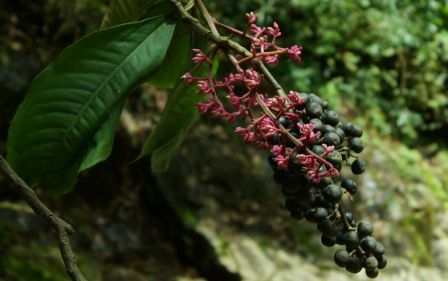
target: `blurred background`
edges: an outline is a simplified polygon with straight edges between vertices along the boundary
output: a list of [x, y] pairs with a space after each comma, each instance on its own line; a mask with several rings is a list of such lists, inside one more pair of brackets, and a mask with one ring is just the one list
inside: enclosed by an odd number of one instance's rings
[[[279, 43], [285, 47], [296, 43], [304, 47], [302, 64], [285, 63], [272, 70], [285, 89], [316, 93], [328, 101], [344, 120], [359, 123], [364, 129], [363, 141], [367, 145], [362, 157], [367, 160], [369, 170], [357, 179], [360, 189], [351, 206], [356, 218], [366, 218], [374, 224], [376, 237], [387, 247], [389, 266], [379, 274], [378, 280], [446, 280], [448, 271], [448, 1], [410, 0], [345, 1], [295, 0], [242, 0], [238, 1], [208, 0], [207, 4], [215, 17], [228, 25], [243, 28], [246, 23], [245, 12], [257, 12], [261, 24], [269, 25], [277, 21], [283, 33]], [[90, 280], [367, 280], [363, 273], [352, 275], [333, 264], [334, 248], [326, 248], [320, 244], [320, 236], [312, 224], [292, 220], [284, 208], [280, 191], [273, 181], [266, 154], [247, 146], [233, 134], [233, 127], [202, 117], [195, 123], [167, 173], [154, 175], [149, 172], [149, 162], [130, 163], [138, 154], [145, 137], [158, 122], [168, 95], [146, 83], [133, 92], [123, 114], [111, 158], [81, 175], [77, 187], [69, 194], [57, 197], [37, 192], [46, 203], [77, 230], [73, 243], [82, 269]], [[98, 28], [110, 2], [105, 0], [0, 0], [0, 154], [4, 155], [8, 124], [34, 76], [48, 64], [68, 45]], [[61, 261], [53, 230], [34, 214], [12, 189], [0, 177], [0, 280], [69, 281]]]

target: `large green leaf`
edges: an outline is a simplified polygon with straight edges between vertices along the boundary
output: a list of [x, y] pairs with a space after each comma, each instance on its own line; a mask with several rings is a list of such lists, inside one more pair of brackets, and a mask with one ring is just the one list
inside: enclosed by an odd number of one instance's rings
[[116, 0], [112, 2], [110, 7], [106, 13], [101, 24], [101, 28], [105, 28], [129, 22], [136, 21], [140, 20], [145, 17], [149, 17], [168, 13], [174, 10], [173, 6], [169, 0]]
[[86, 168], [107, 157], [109, 148], [92, 150], [88, 153], [91, 146], [103, 135], [110, 136], [115, 126], [101, 126], [109, 119], [117, 120], [127, 93], [157, 68], [164, 58], [176, 24], [163, 17], [155, 17], [140, 22], [122, 25], [92, 33], [64, 50], [57, 59], [35, 78], [23, 102], [19, 107], [10, 126], [7, 144], [7, 157], [11, 165], [27, 183], [33, 186], [40, 183], [47, 190], [61, 192], [69, 190], [74, 184], [80, 167]]

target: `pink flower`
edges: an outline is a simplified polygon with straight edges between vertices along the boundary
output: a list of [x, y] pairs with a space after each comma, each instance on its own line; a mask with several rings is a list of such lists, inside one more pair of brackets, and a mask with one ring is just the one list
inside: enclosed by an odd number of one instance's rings
[[218, 103], [214, 100], [211, 100], [207, 102], [202, 102], [197, 104], [197, 108], [199, 112], [204, 113], [215, 111], [220, 107]]
[[272, 152], [273, 156], [277, 156], [284, 153], [284, 146], [282, 145], [273, 145], [271, 149], [271, 154]]
[[270, 137], [276, 134], [278, 131], [279, 130], [274, 122], [269, 117], [265, 117], [258, 123], [258, 127], [257, 127], [264, 136], [266, 138]]
[[289, 156], [281, 155], [277, 155], [274, 159], [277, 163], [279, 169], [287, 169], [289, 164]]
[[291, 59], [298, 62], [301, 62], [301, 59], [302, 47], [296, 46], [298, 45], [294, 45], [290, 47], [287, 52], [290, 58]]
[[192, 76], [190, 72], [186, 72], [185, 74], [181, 76], [182, 80], [183, 78], [184, 80], [187, 84], [192, 84], [196, 79], [196, 78]]
[[258, 87], [261, 82], [261, 76], [257, 71], [252, 68], [248, 69], [247, 69], [244, 74], [244, 82], [247, 88], [249, 89], [253, 89]]
[[244, 140], [248, 143], [253, 143], [257, 140], [256, 139], [255, 133], [250, 130], [251, 129], [241, 127], [237, 127], [234, 132], [238, 135], [242, 136]]
[[275, 38], [281, 36], [281, 34], [282, 34], [278, 25], [275, 21], [273, 24], [273, 27], [268, 27], [266, 31], [266, 35], [267, 34], [274, 37]]
[[197, 83], [198, 88], [199, 86], [199, 92], [203, 93], [204, 94], [209, 94], [214, 92], [214, 88], [207, 82], [209, 81], [204, 80], [199, 80]]
[[251, 12], [250, 13], [246, 13], [246, 16], [248, 19], [249, 24], [253, 24], [255, 23], [257, 19], [257, 15], [255, 13]]
[[207, 63], [211, 64], [211, 61], [209, 59], [202, 50], [198, 49], [194, 48], [196, 49], [193, 49], [193, 52], [196, 53], [194, 57], [193, 56], [192, 61], [196, 64], [203, 62], [207, 62]]
[[273, 55], [275, 56], [264, 56], [263, 58], [263, 62], [264, 62], [268, 64], [278, 64], [279, 61], [278, 56], [278, 55]]
[[291, 102], [290, 106], [299, 106], [305, 104], [305, 102], [304, 98], [301, 97], [298, 92], [294, 91], [290, 91], [288, 95], [288, 97]]
[[251, 32], [252, 32], [254, 37], [256, 38], [260, 36], [265, 32], [266, 28], [264, 27], [260, 27], [255, 24], [251, 24], [250, 27]]
[[320, 134], [319, 130], [316, 134], [313, 130], [314, 126], [311, 124], [303, 124], [299, 123], [297, 124], [299, 128], [301, 133], [301, 137], [300, 139], [309, 143], [314, 143], [317, 139], [317, 138]]

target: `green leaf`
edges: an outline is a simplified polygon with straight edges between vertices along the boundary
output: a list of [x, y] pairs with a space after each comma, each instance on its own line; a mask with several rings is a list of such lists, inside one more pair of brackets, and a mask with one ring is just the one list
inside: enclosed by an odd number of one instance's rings
[[151, 168], [153, 172], [162, 172], [167, 169], [174, 153], [176, 151], [186, 135], [190, 126], [198, 115], [195, 105], [200, 101], [202, 97], [196, 93], [196, 87], [188, 86], [182, 81], [175, 89], [170, 97], [160, 121], [147, 139], [138, 158], [140, 158], [151, 154]]
[[114, 26], [120, 24], [141, 20], [141, 19], [156, 16], [170, 13], [175, 9], [169, 0], [114, 0], [109, 9], [105, 15], [101, 24], [101, 28], [105, 28]]
[[[198, 115], [196, 104], [202, 100], [203, 96], [196, 93], [197, 87], [188, 85], [182, 81], [178, 85], [174, 90], [169, 99], [161, 119], [157, 126], [146, 140], [138, 159], [151, 154], [151, 170], [156, 173], [166, 171], [169, 166], [171, 159], [185, 137], [190, 127]], [[193, 75], [202, 76], [208, 74], [208, 67], [202, 66], [193, 71]]]
[[[140, 22], [122, 25], [92, 33], [64, 50], [57, 59], [37, 76], [32, 83], [24, 101], [19, 107], [9, 129], [7, 144], [7, 158], [13, 168], [31, 187], [40, 183], [47, 191], [64, 192], [70, 190], [75, 183], [78, 171], [106, 158], [110, 150], [111, 140], [116, 124], [107, 122], [109, 126], [101, 127], [107, 120], [117, 120], [127, 94], [140, 82], [147, 78], [163, 60], [175, 28], [175, 23], [163, 17], [155, 17]], [[109, 138], [105, 145], [91, 150], [98, 138]]]
[[192, 48], [193, 34], [187, 25], [183, 23], [178, 23], [176, 27], [174, 35], [164, 60], [154, 73], [151, 75], [150, 83], [155, 86], [162, 89], [171, 89], [179, 82], [180, 76], [184, 74], [187, 69], [187, 65], [190, 65], [192, 53]]
[[115, 105], [115, 106], [110, 112], [104, 122], [92, 138], [87, 153], [82, 162], [78, 172], [85, 170], [93, 166], [99, 162], [104, 160], [110, 155], [112, 148], [116, 127], [126, 100], [126, 97], [125, 97]]

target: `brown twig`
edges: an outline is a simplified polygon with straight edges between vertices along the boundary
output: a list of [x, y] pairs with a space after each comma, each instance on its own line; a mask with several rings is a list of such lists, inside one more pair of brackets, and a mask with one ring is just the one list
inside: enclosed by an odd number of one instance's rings
[[36, 194], [15, 172], [4, 158], [0, 154], [0, 172], [10, 184], [12, 188], [16, 190], [23, 199], [28, 203], [35, 213], [41, 217], [53, 226], [57, 232], [59, 248], [67, 273], [73, 281], [87, 281], [79, 269], [76, 262], [76, 257], [70, 245], [70, 236], [74, 234], [74, 230], [71, 225], [70, 225], [55, 214], [40, 200]]

